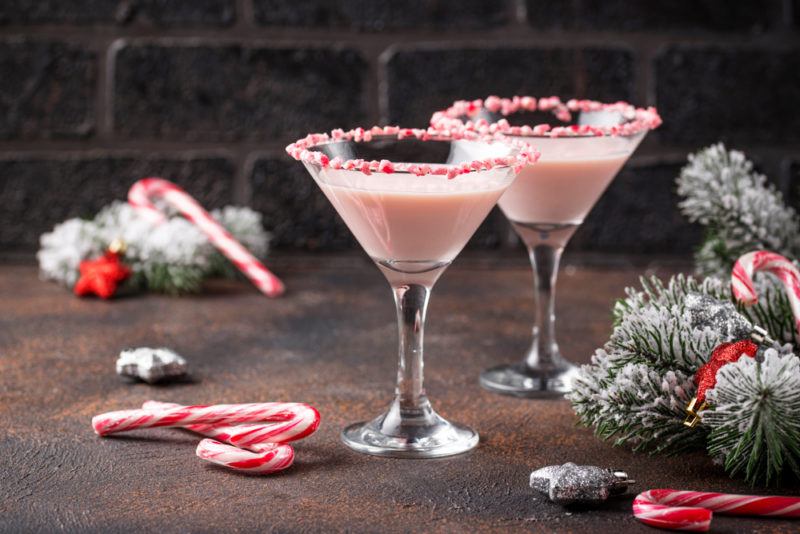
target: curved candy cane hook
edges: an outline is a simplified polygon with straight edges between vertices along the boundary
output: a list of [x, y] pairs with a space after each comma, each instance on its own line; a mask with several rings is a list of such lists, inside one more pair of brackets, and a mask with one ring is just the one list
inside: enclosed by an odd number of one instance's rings
[[731, 286], [734, 297], [739, 301], [748, 306], [756, 304], [758, 300], [758, 296], [755, 290], [753, 279], [755, 272], [762, 271], [770, 272], [780, 280], [788, 298], [794, 316], [796, 329], [800, 334], [800, 272], [790, 260], [776, 253], [768, 251], [753, 251], [740, 257], [734, 265], [731, 276]]
[[96, 433], [102, 436], [141, 428], [164, 427], [180, 427], [214, 439], [204, 439], [198, 445], [196, 453], [199, 458], [233, 469], [253, 474], [268, 474], [288, 468], [293, 463], [294, 449], [286, 443], [307, 437], [319, 428], [320, 418], [318, 411], [307, 404], [297, 403], [268, 403], [201, 406], [182, 406], [177, 404], [147, 401], [140, 410], [126, 410], [106, 413], [94, 417], [91, 422]]
[[708, 531], [714, 511], [724, 515], [742, 515], [793, 518], [800, 517], [800, 498], [795, 497], [739, 495], [666, 489], [652, 489], [639, 494], [633, 501], [633, 512], [636, 519], [651, 526], [665, 529], [703, 532]]
[[246, 275], [261, 292], [270, 297], [281, 295], [285, 289], [283, 283], [243, 246], [225, 229], [192, 197], [177, 185], [167, 180], [152, 177], [140, 180], [133, 184], [128, 193], [129, 203], [155, 222], [164, 222], [165, 216], [152, 202], [152, 198], [162, 198], [179, 211], [205, 234], [211, 243], [236, 265], [238, 269]]

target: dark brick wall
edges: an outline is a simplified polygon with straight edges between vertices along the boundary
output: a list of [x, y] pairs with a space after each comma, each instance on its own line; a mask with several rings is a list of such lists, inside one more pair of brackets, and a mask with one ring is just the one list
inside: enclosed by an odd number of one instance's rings
[[[339, 250], [356, 246], [348, 231], [302, 168], [283, 154], [284, 145], [310, 131], [387, 122], [426, 125], [430, 112], [458, 98], [521, 94], [620, 99], [658, 106], [666, 122], [642, 146], [593, 211], [569, 249], [608, 252], [687, 253], [699, 240], [699, 232], [684, 222], [676, 210], [673, 179], [688, 152], [720, 139], [747, 151], [796, 206], [800, 204], [800, 0], [664, 0], [657, 2], [614, 0], [302, 0], [6, 0], [0, 3], [0, 203], [0, 251], [34, 251], [38, 235], [66, 217], [89, 215], [111, 200], [123, 198], [128, 185], [141, 176], [160, 174], [181, 183], [210, 207], [232, 202], [250, 205], [262, 211], [280, 249]], [[496, 210], [473, 238], [471, 247], [488, 249], [518, 246], [503, 217]]]

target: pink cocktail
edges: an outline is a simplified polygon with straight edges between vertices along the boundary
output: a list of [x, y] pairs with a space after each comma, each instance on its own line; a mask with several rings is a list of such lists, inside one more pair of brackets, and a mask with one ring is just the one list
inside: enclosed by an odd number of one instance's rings
[[430, 176], [418, 179], [427, 183], [409, 184], [409, 175], [395, 173], [379, 177], [356, 176], [350, 171], [328, 169], [319, 173], [318, 185], [345, 222], [364, 250], [380, 267], [399, 271], [426, 272], [437, 278], [441, 272], [438, 267], [452, 262], [509, 185], [504, 173], [488, 172], [450, 180], [445, 176]]
[[572, 100], [564, 104], [556, 97], [545, 98], [519, 97], [508, 99], [490, 97], [485, 100], [459, 101], [446, 110], [434, 114], [431, 123], [438, 131], [462, 130], [498, 134], [529, 143], [542, 154], [537, 164], [523, 169], [514, 183], [501, 198], [498, 204], [528, 249], [535, 275], [536, 314], [532, 345], [521, 363], [495, 367], [482, 373], [480, 383], [489, 390], [507, 394], [529, 397], [560, 395], [570, 391], [577, 368], [561, 355], [555, 336], [555, 288], [560, 257], [566, 244], [599, 198], [651, 128], [657, 127], [661, 122], [655, 108], [639, 109], [625, 103], [602, 104], [598, 102]]
[[458, 135], [437, 134], [424, 130], [375, 127], [371, 130], [335, 131], [330, 135], [314, 134], [286, 148], [290, 155], [303, 162], [322, 191], [331, 202], [365, 251], [379, 267], [392, 287], [396, 303], [400, 338], [398, 380], [394, 399], [386, 413], [371, 421], [350, 425], [342, 433], [343, 442], [357, 451], [386, 456], [425, 458], [453, 455], [472, 449], [478, 442], [478, 435], [471, 429], [446, 421], [433, 410], [423, 387], [423, 334], [428, 300], [434, 283], [455, 258], [523, 166], [534, 161], [533, 152], [524, 144], [502, 139], [498, 141], [469, 131]]

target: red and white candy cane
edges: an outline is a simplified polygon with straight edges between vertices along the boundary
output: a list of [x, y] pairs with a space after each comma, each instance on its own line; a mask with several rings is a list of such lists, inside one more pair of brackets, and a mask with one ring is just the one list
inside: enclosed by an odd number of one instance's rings
[[709, 530], [713, 512], [725, 515], [739, 515], [793, 518], [800, 518], [800, 498], [794, 497], [737, 495], [731, 494], [663, 489], [652, 489], [639, 494], [633, 501], [633, 512], [636, 519], [648, 525], [665, 529], [704, 532]]
[[196, 452], [198, 457], [229, 468], [254, 474], [266, 474], [285, 469], [293, 464], [294, 452], [291, 446], [285, 443], [307, 437], [318, 428], [320, 420], [319, 413], [310, 405], [298, 403], [270, 403], [208, 406], [184, 406], [147, 400], [141, 410], [125, 410], [98, 415], [91, 420], [95, 432], [102, 436], [113, 433], [151, 427], [181, 427], [215, 439], [204, 439], [198, 445]]
[[[288, 468], [293, 464], [294, 452], [292, 447], [281, 442], [298, 440], [308, 435], [312, 427], [300, 424], [301, 432], [292, 432], [298, 429], [298, 423], [304, 418], [278, 423], [260, 424], [246, 424], [227, 426], [223, 425], [201, 424], [189, 425], [182, 428], [215, 439], [204, 439], [198, 444], [196, 455], [202, 459], [236, 470], [256, 474], [268, 474]], [[143, 403], [142, 410], [155, 411], [182, 407], [177, 404], [150, 400]], [[319, 421], [318, 413], [315, 418], [313, 413], [306, 413]]]
[[314, 432], [319, 424], [319, 413], [311, 406], [301, 403], [288, 403], [271, 402], [266, 403], [176, 406], [157, 409], [126, 410], [110, 412], [93, 417], [92, 424], [96, 434], [103, 436], [114, 433], [142, 428], [159, 427], [184, 427], [213, 424], [229, 426], [244, 423], [284, 423], [277, 432], [269, 434], [272, 442], [284, 442], [300, 439]]
[[[199, 424], [177, 425], [199, 434], [243, 448], [255, 448], [264, 443], [285, 443], [302, 439], [313, 433], [319, 427], [320, 417], [316, 409], [306, 404], [298, 403], [266, 403], [273, 406], [266, 418], [259, 419], [263, 424]], [[143, 410], [154, 412], [184, 408], [177, 404], [154, 401], [147, 401], [142, 405]]]
[[282, 444], [265, 444], [257, 451], [253, 452], [228, 445], [212, 439], [204, 439], [197, 445], [196, 454], [201, 459], [238, 471], [254, 474], [265, 475], [286, 469], [293, 464], [294, 456], [294, 450], [290, 445]]
[[731, 281], [733, 294], [736, 299], [746, 305], [753, 305], [757, 303], [758, 297], [754, 287], [753, 278], [755, 272], [764, 271], [770, 272], [780, 280], [786, 293], [794, 316], [796, 329], [800, 332], [800, 272], [790, 260], [776, 253], [768, 251], [754, 251], [741, 256], [734, 265], [731, 276]]
[[179, 211], [206, 235], [211, 243], [236, 265], [239, 270], [246, 275], [261, 292], [270, 297], [279, 296], [284, 292], [284, 284], [243, 246], [224, 228], [192, 197], [176, 184], [160, 178], [146, 178], [135, 182], [128, 192], [128, 202], [157, 222], [165, 221], [165, 216], [152, 202], [152, 198], [162, 198]]

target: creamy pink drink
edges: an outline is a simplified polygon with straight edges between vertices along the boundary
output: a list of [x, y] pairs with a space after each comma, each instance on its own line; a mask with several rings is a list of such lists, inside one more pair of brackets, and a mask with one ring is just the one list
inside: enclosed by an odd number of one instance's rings
[[499, 206], [509, 220], [516, 223], [551, 224], [581, 224], [585, 217], [627, 160], [628, 154], [615, 156], [581, 159], [557, 159], [547, 160], [545, 156], [535, 165], [525, 167], [499, 201]]
[[[309, 135], [287, 147], [287, 152], [305, 165], [312, 177], [390, 284], [396, 309], [399, 339], [397, 384], [394, 398], [387, 411], [372, 420], [349, 425], [340, 435], [344, 443], [356, 451], [375, 455], [408, 458], [428, 458], [448, 456], [468, 451], [478, 444], [478, 434], [471, 429], [446, 421], [433, 409], [423, 386], [423, 340], [428, 300], [436, 281], [455, 258], [523, 166], [535, 161], [535, 154], [523, 143], [498, 136], [477, 136], [461, 131], [440, 133], [427, 130], [389, 126]], [[346, 303], [340, 312], [346, 315], [352, 303]]]
[[638, 108], [624, 102], [607, 102], [552, 97], [516, 96], [505, 98], [492, 95], [485, 99], [456, 101], [447, 109], [435, 112], [431, 118], [431, 125], [442, 132], [462, 128], [479, 133], [499, 132], [510, 138], [526, 142], [541, 153], [537, 164], [526, 166], [497, 203], [525, 245], [534, 271], [535, 293], [535, 318], [532, 343], [522, 362], [492, 367], [481, 374], [480, 383], [484, 388], [500, 393], [524, 397], [560, 396], [569, 392], [579, 372], [577, 367], [562, 356], [556, 338], [555, 289], [560, 258], [565, 247], [592, 208], [648, 132], [662, 124], [656, 108]]
[[467, 175], [459, 176], [450, 181], [442, 176], [419, 177], [407, 174], [387, 174], [366, 179], [345, 171], [327, 170], [320, 175], [319, 185], [369, 256], [380, 262], [391, 262], [449, 263], [455, 258], [506, 189], [508, 181], [504, 179], [493, 179], [491, 172], [482, 174], [479, 179]]
[[558, 247], [563, 247], [581, 224], [594, 205], [626, 162], [641, 139], [641, 136], [632, 138], [607, 137], [526, 139], [531, 145], [535, 145], [541, 152], [541, 157], [535, 165], [525, 166], [516, 179], [497, 203], [526, 245], [533, 246], [545, 242]]

